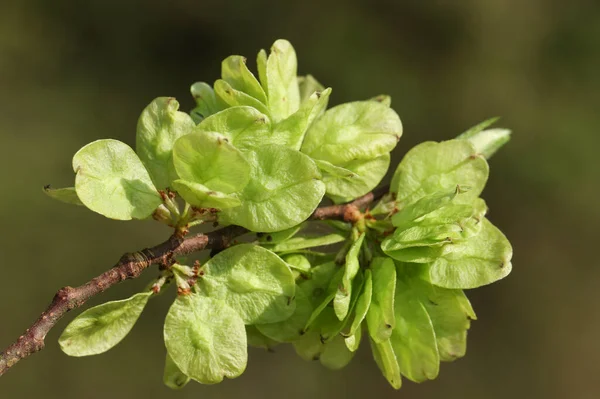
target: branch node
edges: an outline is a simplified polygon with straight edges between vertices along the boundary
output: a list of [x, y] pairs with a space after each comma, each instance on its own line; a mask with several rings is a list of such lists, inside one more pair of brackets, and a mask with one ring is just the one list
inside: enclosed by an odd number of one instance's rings
[[343, 216], [343, 220], [350, 223], [354, 224], [359, 221], [362, 217], [362, 214], [356, 205], [347, 205], [345, 208]]

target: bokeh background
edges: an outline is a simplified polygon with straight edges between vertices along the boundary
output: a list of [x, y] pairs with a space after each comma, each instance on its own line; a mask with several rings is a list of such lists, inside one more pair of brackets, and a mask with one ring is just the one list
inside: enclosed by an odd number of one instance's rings
[[[187, 87], [196, 80], [212, 81], [219, 76], [221, 60], [231, 54], [246, 54], [252, 64], [258, 48], [268, 48], [276, 38], [289, 38], [298, 52], [301, 74], [311, 73], [333, 89], [333, 104], [389, 93], [406, 129], [395, 153], [395, 164], [407, 150], [420, 141], [448, 139], [487, 117], [502, 116], [500, 125], [514, 130], [513, 141], [491, 160], [492, 174], [484, 195], [491, 209], [490, 218], [507, 234], [514, 246], [514, 270], [507, 280], [468, 292], [479, 317], [470, 330], [468, 356], [456, 362], [442, 364], [439, 379], [419, 385], [406, 382], [400, 392], [393, 391], [380, 374], [365, 344], [349, 367], [336, 373], [297, 358], [290, 348], [270, 353], [251, 349], [248, 370], [241, 378], [213, 386], [190, 384], [182, 392], [172, 392], [162, 385], [163, 348], [161, 326], [169, 301], [153, 301], [131, 334], [118, 348], [98, 357], [72, 359], [61, 353], [56, 339], [73, 314], [68, 315], [48, 336], [46, 350], [21, 363], [0, 380], [0, 398], [59, 398], [378, 398], [600, 398], [600, 298], [600, 268], [598, 263], [600, 110], [600, 4], [584, 0], [347, 1], [309, 0], [300, 1], [86, 0], [14, 0], [0, 2], [0, 346], [7, 346], [38, 316], [60, 286], [81, 284], [110, 267], [123, 254], [162, 241], [170, 232], [152, 223], [110, 221], [85, 210], [52, 201], [42, 194], [42, 185], [66, 186], [72, 183], [71, 157], [82, 145], [99, 138], [115, 138], [134, 145], [135, 124], [140, 111], [156, 96], [177, 96], [185, 110], [193, 106]], [[126, 282], [90, 303], [125, 297], [146, 284], [156, 274], [152, 270], [137, 281]]]

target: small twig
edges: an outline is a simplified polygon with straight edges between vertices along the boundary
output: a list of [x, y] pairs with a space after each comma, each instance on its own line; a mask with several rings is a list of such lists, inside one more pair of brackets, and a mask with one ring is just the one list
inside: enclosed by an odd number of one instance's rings
[[[171, 265], [175, 257], [211, 248], [214, 252], [228, 247], [235, 237], [245, 234], [248, 230], [239, 226], [229, 226], [206, 234], [199, 234], [183, 239], [177, 233], [173, 235], [166, 241], [153, 247], [137, 252], [124, 255], [114, 267], [81, 286], [73, 288], [68, 286], [61, 289], [56, 293], [50, 305], [30, 327], [12, 344], [0, 354], [0, 377], [19, 361], [43, 349], [46, 335], [67, 312], [83, 305], [86, 301], [122, 281], [139, 277], [142, 272], [150, 266], [156, 264]], [[330, 206], [318, 208], [310, 218], [320, 220], [329, 219], [343, 219], [343, 215], [350, 209], [355, 209], [366, 206], [381, 197], [388, 189], [384, 187], [365, 195], [348, 204]]]
[[389, 190], [389, 186], [383, 186], [376, 189], [371, 192], [364, 195], [349, 203], [318, 208], [316, 209], [311, 218], [318, 220], [333, 219], [351, 222], [353, 221], [353, 214], [360, 208], [366, 207], [368, 205], [384, 196]]

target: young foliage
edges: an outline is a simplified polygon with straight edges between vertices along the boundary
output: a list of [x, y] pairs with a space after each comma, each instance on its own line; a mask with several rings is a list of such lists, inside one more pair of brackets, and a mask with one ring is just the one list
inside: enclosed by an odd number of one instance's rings
[[190, 114], [180, 111], [175, 98], [158, 97], [143, 110], [137, 126], [136, 152], [122, 142], [108, 139], [92, 142], [74, 154], [73, 165], [76, 174], [74, 187], [44, 190], [47, 195], [62, 202], [84, 206], [109, 218], [121, 220], [152, 218], [175, 229], [175, 236], [182, 238], [196, 225], [207, 223], [242, 226], [245, 236], [233, 242], [225, 235], [208, 243], [215, 246], [201, 264], [166, 258], [159, 277], [149, 289], [123, 301], [109, 302], [85, 311], [66, 328], [59, 341], [64, 352], [75, 357], [103, 353], [121, 341], [132, 328], [150, 297], [174, 283], [178, 293], [163, 324], [166, 353], [163, 380], [168, 387], [179, 390], [192, 380], [209, 385], [240, 376], [247, 366], [247, 345], [268, 349], [289, 342], [302, 359], [317, 360], [329, 369], [339, 369], [350, 363], [363, 338], [369, 341], [373, 359], [393, 388], [400, 388], [403, 377], [416, 382], [437, 378], [441, 361], [452, 361], [465, 355], [467, 331], [476, 316], [463, 290], [496, 282], [511, 272], [512, 247], [505, 236], [486, 218], [487, 206], [480, 197], [489, 176], [488, 158], [509, 140], [510, 130], [489, 128], [496, 120], [487, 120], [449, 141], [421, 143], [408, 152], [396, 168], [389, 190], [370, 210], [356, 207], [367, 202], [350, 203], [332, 217], [337, 220], [316, 221], [310, 217], [326, 196], [335, 203], [351, 202], [377, 187], [390, 167], [390, 155], [404, 131], [387, 95], [327, 108], [331, 91], [310, 75], [298, 76], [296, 53], [289, 42], [277, 39], [268, 55], [263, 49], [257, 55], [257, 76], [248, 69], [245, 58], [236, 54], [223, 60], [220, 78], [212, 85], [199, 81], [190, 88], [196, 104]]
[[334, 165], [341, 166], [353, 160], [368, 160], [390, 152], [395, 146], [402, 134], [402, 126], [398, 115], [390, 108], [382, 104], [371, 101], [362, 101], [339, 105], [326, 111], [314, 124], [308, 131], [302, 146], [302, 151], [313, 158], [330, 162]]
[[165, 361], [165, 364], [163, 376], [163, 381], [165, 385], [172, 389], [180, 389], [184, 387], [192, 379], [182, 372], [179, 368], [174, 362], [169, 354], [167, 353]]
[[480, 233], [466, 240], [460, 241], [452, 245], [444, 245], [438, 257], [428, 265], [428, 275], [429, 281], [438, 286], [448, 288], [474, 288], [494, 282], [506, 276], [511, 270], [512, 248], [504, 235], [484, 217], [481, 221], [482, 227]]
[[371, 337], [375, 342], [380, 343], [390, 338], [396, 323], [394, 310], [395, 302], [394, 298], [396, 283], [396, 272], [394, 263], [390, 258], [379, 257], [374, 259], [371, 263], [372, 283], [372, 294], [369, 308], [366, 316], [367, 326]]
[[483, 190], [489, 174], [489, 167], [484, 157], [477, 152], [471, 143], [465, 140], [450, 140], [442, 143], [426, 142], [418, 145], [409, 151], [398, 166], [391, 182], [391, 192], [396, 193], [398, 205], [404, 207], [418, 200], [427, 195], [454, 189], [458, 184], [469, 189], [462, 197], [464, 203], [478, 197]]
[[252, 166], [249, 182], [240, 194], [241, 206], [224, 210], [221, 215], [221, 219], [224, 223], [240, 225], [252, 231], [273, 232], [290, 228], [302, 222], [308, 218], [319, 204], [324, 194], [325, 188], [318, 169], [312, 160], [300, 152], [276, 145], [266, 145], [246, 154]]
[[294, 278], [287, 264], [280, 258], [272, 252], [259, 246], [248, 244], [239, 244], [217, 255], [208, 261], [203, 267], [204, 273], [198, 282], [199, 293], [208, 297], [222, 300], [239, 314], [245, 324], [251, 325], [277, 322], [289, 318], [295, 310], [295, 285]]
[[247, 343], [244, 323], [236, 311], [221, 300], [205, 297], [195, 294], [177, 297], [170, 309], [165, 320], [164, 331], [165, 344], [170, 357], [182, 373], [199, 382], [207, 384], [212, 384], [220, 382], [225, 378], [235, 378], [242, 374], [246, 367], [247, 361]]
[[75, 187], [78, 197], [86, 207], [109, 218], [120, 220], [144, 219], [151, 215], [161, 202], [161, 198], [156, 189], [148, 172], [134, 151], [128, 145], [116, 140], [107, 139], [96, 141], [85, 146], [76, 153], [73, 158], [73, 168], [76, 174]]
[[352, 297], [352, 282], [359, 271], [360, 265], [358, 257], [365, 236], [364, 232], [351, 246], [346, 256], [341, 281], [335, 293], [334, 301], [333, 301], [335, 313], [339, 320], [344, 320], [348, 313], [351, 299]]
[[196, 103], [196, 107], [190, 113], [190, 115], [195, 122], [198, 123], [209, 116], [218, 112], [221, 108], [217, 103], [216, 95], [212, 87], [208, 84], [204, 82], [195, 82], [190, 89], [191, 93]]
[[85, 311], [72, 321], [65, 329], [59, 340], [60, 347], [65, 353], [71, 356], [86, 356], [104, 353], [122, 341], [131, 330], [140, 316], [152, 293], [144, 291], [124, 300], [108, 302]]
[[50, 197], [67, 204], [77, 205], [84, 206], [84, 205], [79, 198], [74, 187], [62, 188], [56, 189], [52, 189], [49, 185], [44, 187], [44, 192]]
[[156, 99], [144, 109], [138, 121], [136, 139], [136, 151], [149, 172], [156, 187], [160, 189], [165, 189], [170, 186], [173, 180], [177, 179], [177, 173], [173, 170], [172, 157], [174, 143], [181, 137], [191, 132], [196, 125], [188, 114], [178, 111], [179, 103], [173, 98], [161, 97]]
[[218, 133], [213, 134], [201, 132], [195, 132], [187, 135], [178, 140], [173, 149], [173, 162], [178, 175], [183, 180], [202, 184], [212, 189], [226, 193], [241, 191], [249, 181], [249, 165], [242, 153]]
[[271, 114], [274, 121], [278, 122], [288, 117], [299, 109], [300, 101], [300, 93], [297, 78], [297, 62], [295, 50], [287, 40], [278, 40], [271, 46], [271, 52], [266, 61], [266, 67], [261, 75], [261, 82], [268, 95], [268, 101]]
[[251, 150], [265, 144], [270, 142], [272, 127], [270, 118], [256, 109], [248, 106], [236, 106], [218, 112], [202, 120], [195, 129], [200, 132], [219, 132], [233, 145], [237, 148], [243, 150]]

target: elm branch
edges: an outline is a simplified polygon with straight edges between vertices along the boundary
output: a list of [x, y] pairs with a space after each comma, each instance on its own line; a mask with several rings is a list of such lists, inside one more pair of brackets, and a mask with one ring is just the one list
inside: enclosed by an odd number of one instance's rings
[[[4, 375], [9, 369], [21, 360], [43, 349], [46, 335], [66, 313], [73, 309], [80, 307], [88, 300], [124, 280], [137, 278], [150, 266], [155, 264], [166, 266], [170, 265], [174, 258], [207, 249], [217, 252], [229, 246], [235, 238], [249, 232], [245, 228], [238, 226], [230, 226], [205, 234], [197, 234], [183, 239], [178, 233], [172, 235], [167, 241], [152, 247], [133, 253], [124, 254], [116, 265], [107, 271], [78, 287], [65, 287], [58, 290], [49, 306], [29, 328], [13, 343], [0, 354], [0, 376]], [[383, 187], [346, 204], [318, 207], [310, 218], [314, 220], [336, 219], [354, 222], [360, 208], [365, 207], [382, 197], [390, 188]]]

